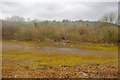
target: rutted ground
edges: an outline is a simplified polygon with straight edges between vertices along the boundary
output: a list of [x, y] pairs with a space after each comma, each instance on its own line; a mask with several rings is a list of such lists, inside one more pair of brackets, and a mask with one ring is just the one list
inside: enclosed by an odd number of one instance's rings
[[24, 46], [21, 42], [20, 44], [16, 42], [3, 42], [3, 59], [2, 57], [3, 63], [3, 77], [41, 77], [45, 78], [50, 77], [59, 78], [57, 77], [68, 78], [75, 78], [79, 77], [81, 78], [92, 77], [101, 78], [106, 77], [104, 78], [111, 77], [109, 78], [117, 77], [118, 75], [118, 66], [117, 62], [118, 60], [118, 56], [117, 51], [108, 52], [104, 51], [98, 51], [88, 50], [72, 47], [62, 47], [39, 45], [40, 46], [25, 44]]

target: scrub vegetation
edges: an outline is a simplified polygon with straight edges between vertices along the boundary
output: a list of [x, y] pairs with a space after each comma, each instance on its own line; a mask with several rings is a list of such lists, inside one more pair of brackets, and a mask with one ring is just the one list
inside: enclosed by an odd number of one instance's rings
[[62, 22], [48, 21], [35, 22], [31, 21], [27, 22], [29, 21], [18, 22], [14, 21], [3, 20], [2, 22], [3, 30], [3, 34], [2, 32], [3, 39], [10, 40], [28, 41], [42, 41], [59, 42], [76, 42], [80, 43], [80, 42], [97, 43], [117, 43], [118, 41], [118, 26], [114, 24], [110, 23], [101, 22], [97, 22], [81, 21], [71, 21], [63, 20]]

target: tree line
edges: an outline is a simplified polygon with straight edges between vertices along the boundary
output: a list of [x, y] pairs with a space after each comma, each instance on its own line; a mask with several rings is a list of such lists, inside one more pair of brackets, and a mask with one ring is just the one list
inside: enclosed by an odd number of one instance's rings
[[99, 43], [118, 43], [118, 25], [117, 25], [113, 23], [114, 19], [114, 16], [110, 15], [109, 18], [105, 16], [103, 16], [103, 18], [99, 19], [102, 21], [81, 21], [83, 20], [74, 21], [64, 20], [60, 22], [61, 21], [44, 21], [30, 20], [24, 21], [26, 20], [22, 17], [16, 16], [10, 17], [12, 18], [7, 18], [4, 20], [2, 20], [2, 36], [3, 40], [12, 40], [29, 41], [47, 41], [58, 42], [62, 41], [77, 42], [82, 42]]

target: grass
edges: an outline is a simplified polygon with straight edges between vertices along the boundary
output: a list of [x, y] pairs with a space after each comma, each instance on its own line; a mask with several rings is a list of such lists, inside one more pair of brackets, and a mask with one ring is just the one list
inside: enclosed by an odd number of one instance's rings
[[79, 47], [83, 49], [94, 50], [101, 51], [105, 51], [112, 52], [110, 51], [114, 52], [112, 51], [118, 52], [118, 47], [117, 46], [113, 46], [102, 44], [92, 44], [94, 45], [89, 45], [81, 46]]
[[[51, 65], [55, 66], [66, 65], [73, 66], [78, 65], [82, 63], [95, 63], [110, 62], [117, 62], [118, 59], [114, 57], [111, 57], [107, 56], [103, 57], [92, 55], [81, 55], [69, 53], [61, 54], [54, 52], [55, 53], [51, 52], [46, 52], [34, 49], [24, 50], [19, 49], [15, 48], [11, 48], [13, 49], [8, 49], [3, 51], [3, 58], [6, 57], [4, 58], [19, 59], [30, 60], [37, 61], [41, 61], [41, 63], [42, 63], [49, 66]], [[114, 46], [109, 48], [107, 45], [107, 47], [105, 46], [101, 47], [100, 45], [94, 46], [96, 45], [89, 45], [91, 46], [85, 45], [84, 47], [83, 45], [82, 48], [90, 50], [98, 50], [109, 51], [107, 50], [114, 51], [118, 49]], [[32, 45], [36, 46], [40, 45], [38, 46], [45, 46], [48, 44], [41, 43], [37, 43], [39, 44], [32, 42], [23, 42], [17, 41], [13, 44], [23, 45], [27, 45], [28, 46]], [[7, 42], [3, 42], [3, 44], [5, 43]], [[47, 45], [49, 46], [53, 45], [51, 44], [52, 45]], [[81, 46], [78, 47], [80, 48], [81, 48]], [[78, 45], [76, 46], [77, 48], [78, 46]], [[74, 45], [73, 48], [75, 48]], [[11, 43], [13, 43], [12, 41]], [[108, 53], [107, 55], [109, 55]]]
[[91, 43], [67, 43], [69, 44], [65, 43], [65, 45], [61, 45], [64, 43], [62, 42], [53, 42], [55, 43], [51, 42], [53, 43], [49, 42], [44, 42], [30, 41], [14, 41], [10, 40], [12, 41], [6, 40], [5, 41], [4, 39], [3, 44], [6, 43], [17, 44], [27, 46], [25, 45], [30, 46], [38, 46], [47, 47], [45, 46], [50, 47], [65, 47], [76, 48], [80, 49], [93, 50], [97, 51], [95, 50], [100, 51], [112, 52], [110, 51], [114, 52], [118, 52], [118, 46], [113, 45], [109, 44], [107, 44], [93, 43], [89, 44]]
[[[14, 64], [23, 64], [20, 69], [39, 69], [37, 68], [41, 69], [45, 68], [45, 66], [49, 66], [47, 67], [52, 66], [73, 66], [85, 64], [92, 64], [90, 63], [95, 64], [99, 64], [103, 63], [116, 62], [118, 61], [118, 59], [114, 57], [103, 57], [91, 56], [93, 55], [89, 56], [80, 56], [73, 54], [62, 54], [64, 55], [56, 54], [51, 54], [53, 55], [47, 54], [35, 54], [37, 55], [30, 54], [32, 53], [18, 55], [16, 52], [16, 54], [8, 53], [4, 53], [3, 56], [3, 58], [7, 58], [10, 62], [12, 59], [16, 59], [15, 60], [16, 63]], [[27, 65], [21, 60], [27, 61], [29, 64]], [[7, 66], [9, 66], [8, 69], [10, 68], [10, 65]], [[43, 65], [43, 66], [39, 66], [39, 65]]]
[[[92, 60], [93, 59], [94, 60], [94, 59], [99, 59], [99, 57], [94, 58], [96, 57], [88, 56], [88, 57], [83, 57], [83, 56], [81, 57], [77, 55], [75, 55], [75, 54], [73, 55], [73, 54], [63, 54], [63, 55], [59, 55], [59, 54], [52, 54], [50, 55], [50, 54], [43, 54], [43, 55], [40, 54], [39, 56], [38, 55], [34, 55], [30, 53], [29, 54], [22, 54], [22, 55], [19, 55], [16, 53], [16, 54], [8, 53], [8, 54], [6, 53], [3, 54], [3, 58], [5, 56], [10, 58], [11, 57], [11, 58], [18, 58], [19, 59], [20, 58], [20, 59], [35, 59], [35, 60], [39, 60], [40, 59], [40, 60], [44, 60], [45, 59], [45, 60], [51, 60], [51, 61], [55, 59], [55, 60], [59, 60], [62, 61], [63, 60], [64, 61], [64, 60], [69, 60], [70, 61], [71, 60], [72, 61], [72, 60], [75, 61], [75, 60], [80, 60], [81, 61], [82, 59], [88, 59], [87, 62], [90, 59]], [[109, 59], [109, 57], [108, 58]], [[103, 58], [103, 59], [105, 59]], [[83, 58], [82, 57], [83, 57]], [[101, 58], [101, 57], [100, 57]], [[67, 58], [67, 59], [66, 59]], [[101, 59], [102, 60], [102, 59]], [[83, 62], [83, 61], [82, 61]]]
[[[47, 75], [45, 76], [48, 77], [48, 73], [50, 73], [50, 75], [54, 74], [49, 72], [53, 72], [57, 69], [59, 71], [54, 73], [57, 74], [58, 78], [59, 76], [59, 73], [63, 71], [65, 69], [69, 69], [63, 73], [69, 72], [68, 73], [70, 77], [69, 71], [71, 73], [76, 72], [73, 70], [79, 69], [79, 67], [83, 68], [81, 71], [85, 72], [84, 71], [84, 67], [85, 68], [89, 71], [88, 72], [94, 68], [93, 66], [95, 66], [96, 70], [99, 68], [100, 70], [105, 69], [106, 74], [108, 73], [107, 70], [108, 69], [109, 71], [109, 67], [111, 70], [115, 70], [113, 68], [114, 66], [116, 70], [117, 69], [116, 65], [118, 61], [118, 57], [116, 56], [111, 56], [112, 54], [103, 53], [105, 54], [105, 56], [89, 55], [85, 55], [70, 53], [66, 53], [62, 54], [59, 52], [54, 52], [50, 51], [48, 52], [37, 49], [30, 49], [24, 50], [20, 48], [15, 47], [13, 48], [11, 47], [7, 48], [3, 48], [2, 59], [3, 57], [3, 66], [2, 64], [3, 72], [3, 76], [6, 77], [10, 77], [8, 76], [14, 77], [15, 72], [17, 71], [17, 75], [18, 75], [22, 77], [26, 74], [28, 73], [32, 74], [27, 77], [31, 77], [31, 75], [35, 74], [37, 75], [36, 76], [40, 77], [39, 73], [40, 74], [45, 73], [41, 76]], [[81, 48], [81, 44], [79, 47], [78, 44], [72, 44], [75, 46], [69, 46], [69, 44], [68, 44], [64, 46], [60, 46], [56, 44], [45, 43], [45, 44], [41, 42], [37, 43], [38, 42], [32, 42], [26, 41], [28, 42], [16, 41], [3, 41], [3, 45], [16, 45], [33, 46], [37, 46], [62, 47], [68, 47], [68, 46], [72, 48], [76, 48], [77, 47], [78, 49]], [[105, 51], [109, 50], [109, 47], [107, 46], [102, 46], [104, 47], [103, 51]], [[116, 47], [114, 46], [113, 51], [111, 48], [110, 50], [114, 52], [116, 51]], [[87, 48], [91, 46], [86, 45], [88, 46], [86, 47], [85, 48], [87, 50], [90, 50], [89, 49]], [[32, 72], [35, 71], [39, 71], [39, 70], [44, 72]], [[96, 49], [94, 47], [90, 49], [91, 50], [92, 50]], [[22, 73], [19, 71], [26, 72], [27, 70], [27, 73]], [[63, 74], [62, 77], [67, 75]], [[101, 47], [97, 47], [98, 50]], [[78, 75], [80, 71], [78, 71], [77, 70]], [[110, 72], [112, 76], [112, 74], [114, 72]], [[101, 66], [104, 64], [105, 64], [105, 66]], [[101, 46], [99, 45], [97, 44], [97, 46]], [[34, 77], [35, 77], [35, 75], [33, 76]], [[84, 46], [82, 47], [84, 48]], [[112, 47], [111, 45], [110, 47]], [[47, 70], [48, 72], [46, 72]], [[97, 74], [96, 72], [95, 74]], [[75, 78], [75, 75], [74, 76]]]

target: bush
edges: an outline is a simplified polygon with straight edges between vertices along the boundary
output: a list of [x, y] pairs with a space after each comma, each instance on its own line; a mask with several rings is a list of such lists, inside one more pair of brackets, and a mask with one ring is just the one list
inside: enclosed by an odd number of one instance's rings
[[13, 39], [17, 40], [32, 41], [32, 40], [37, 41], [51, 41], [49, 40], [56, 41], [63, 41], [68, 40], [72, 42], [83, 42], [100, 43], [117, 43], [118, 41], [118, 26], [114, 25], [115, 24], [110, 24], [108, 23], [104, 25], [101, 24], [103, 23], [99, 23], [99, 25], [96, 24], [98, 24], [97, 22], [94, 26], [93, 23], [90, 23], [86, 25], [86, 23], [72, 22], [67, 23], [65, 24], [61, 22], [38, 22], [36, 27], [35, 28], [34, 23], [30, 22], [19, 22], [7, 21], [3, 21], [3, 26], [2, 24], [3, 29], [2, 33], [3, 39], [9, 39], [7, 40]]

